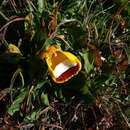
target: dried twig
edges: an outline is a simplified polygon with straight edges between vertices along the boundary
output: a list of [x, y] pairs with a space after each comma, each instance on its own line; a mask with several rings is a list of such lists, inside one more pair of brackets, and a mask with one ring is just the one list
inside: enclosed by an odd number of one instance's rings
[[9, 90], [11, 89], [7, 88], [1, 91], [0, 92], [0, 101], [11, 91]]
[[8, 27], [11, 23], [18, 21], [24, 21], [26, 19], [22, 17], [17, 17], [19, 18], [14, 18], [14, 19], [8, 22], [3, 26], [0, 28], [0, 32], [4, 29]]
[[130, 129], [130, 124], [127, 117], [126, 117], [121, 108], [119, 104], [120, 103], [117, 103], [119, 110], [121, 114], [124, 119], [124, 120]]

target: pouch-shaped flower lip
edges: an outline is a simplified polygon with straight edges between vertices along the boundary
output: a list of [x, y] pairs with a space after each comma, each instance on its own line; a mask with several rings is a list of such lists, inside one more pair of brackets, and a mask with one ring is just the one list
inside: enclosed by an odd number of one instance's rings
[[19, 49], [16, 45], [10, 43], [8, 46], [8, 52], [10, 53], [14, 53], [21, 54], [21, 53]]
[[78, 73], [81, 69], [81, 63], [77, 57], [71, 53], [66, 51], [62, 51], [61, 49], [56, 47], [56, 46], [51, 45], [47, 50], [45, 54], [45, 58], [47, 63], [49, 72], [51, 76], [54, 81], [54, 82], [59, 83], [63, 83], [67, 81], [73, 77], [74, 76], [78, 74]]

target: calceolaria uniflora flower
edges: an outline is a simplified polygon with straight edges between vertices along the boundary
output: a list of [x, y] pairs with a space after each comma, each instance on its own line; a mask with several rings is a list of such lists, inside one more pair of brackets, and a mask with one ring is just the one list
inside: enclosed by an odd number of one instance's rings
[[22, 54], [21, 53], [19, 49], [16, 45], [12, 44], [10, 44], [9, 43], [7, 52], [12, 53]]
[[40, 57], [43, 58], [45, 58], [46, 62], [48, 66], [48, 69], [49, 73], [54, 81], [54, 82], [59, 83], [63, 83], [67, 81], [73, 77], [74, 76], [78, 74], [78, 73], [81, 69], [81, 63], [80, 61], [76, 56], [69, 52], [61, 50], [62, 49], [55, 45], [50, 45], [45, 52], [41, 53], [40, 52]]

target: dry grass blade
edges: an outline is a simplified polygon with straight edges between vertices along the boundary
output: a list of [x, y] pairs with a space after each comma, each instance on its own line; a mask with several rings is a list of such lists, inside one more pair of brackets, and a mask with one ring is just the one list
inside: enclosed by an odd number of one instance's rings
[[20, 17], [22, 18], [18, 17], [20, 18], [15, 18], [12, 20], [8, 22], [3, 26], [0, 28], [0, 32], [1, 32], [6, 28], [12, 23], [18, 21], [24, 21], [26, 19], [24, 18]]
[[6, 88], [0, 91], [0, 102], [10, 91], [10, 89], [8, 88]]

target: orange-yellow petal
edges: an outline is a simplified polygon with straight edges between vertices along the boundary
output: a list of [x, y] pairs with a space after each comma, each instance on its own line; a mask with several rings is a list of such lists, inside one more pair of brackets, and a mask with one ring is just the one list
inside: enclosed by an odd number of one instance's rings
[[74, 76], [78, 74], [78, 73], [81, 69], [81, 63], [79, 59], [74, 55], [71, 53], [66, 51], [62, 51], [59, 47], [51, 45], [51, 47], [50, 45], [45, 53], [45, 59], [47, 63], [49, 72], [53, 80], [57, 83], [63, 83], [67, 81], [73, 77]]

